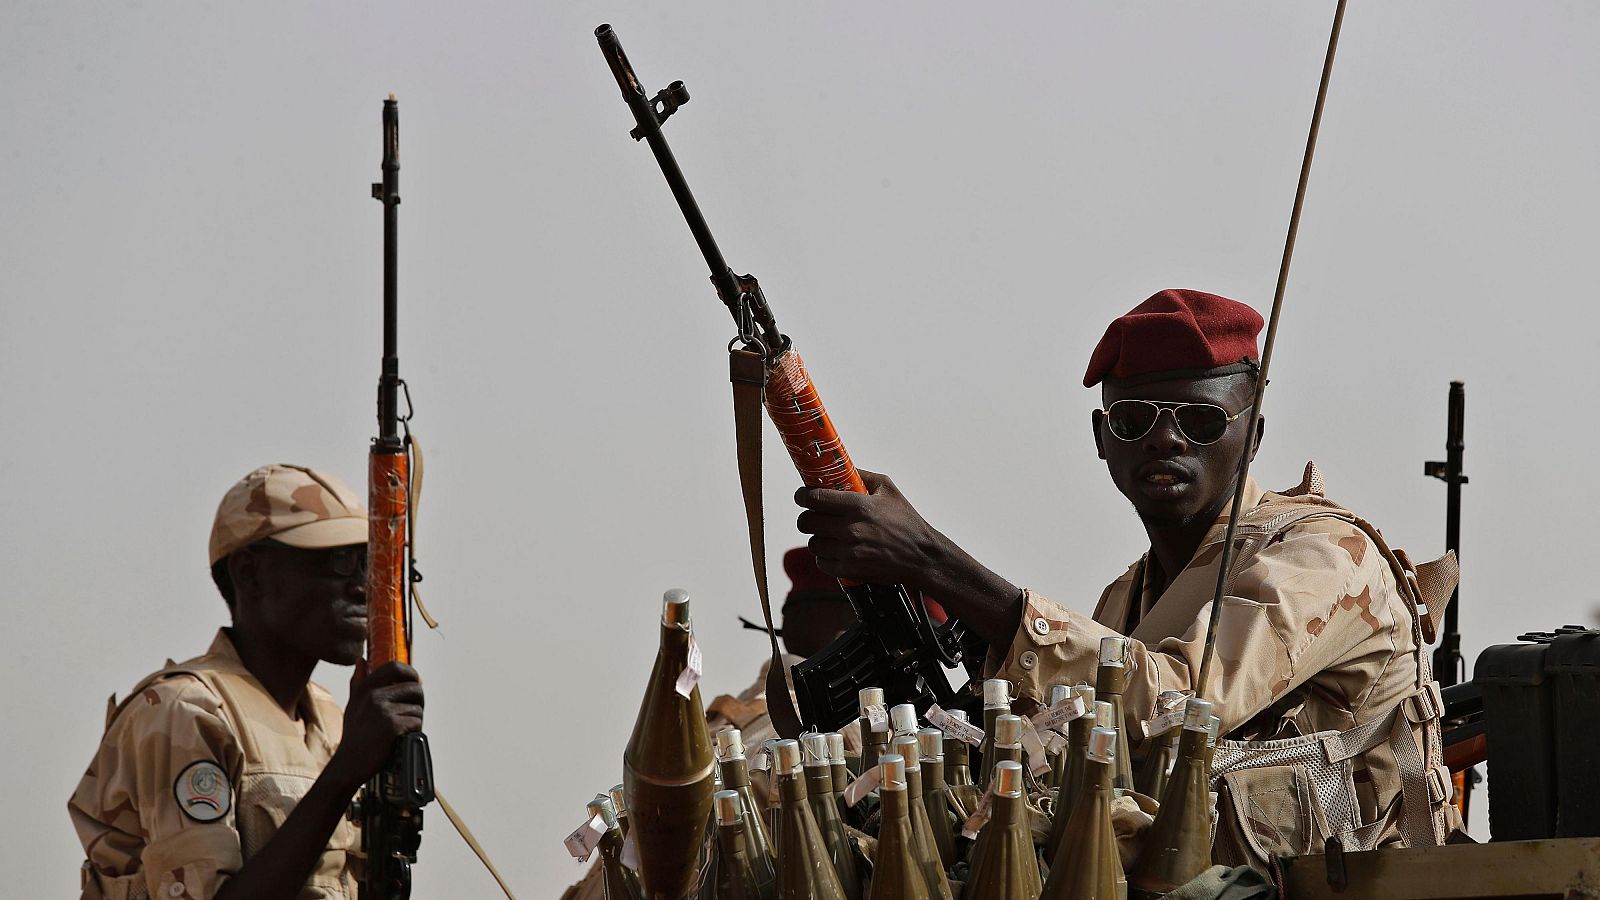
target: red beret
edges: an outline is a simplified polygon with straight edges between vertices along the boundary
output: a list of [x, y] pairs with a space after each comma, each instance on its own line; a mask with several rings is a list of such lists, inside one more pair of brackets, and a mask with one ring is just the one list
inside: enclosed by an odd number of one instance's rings
[[786, 551], [783, 560], [784, 569], [793, 584], [788, 595], [816, 593], [832, 593], [843, 597], [843, 592], [836, 578], [825, 573], [818, 567], [815, 557], [808, 547], [798, 547]]
[[1259, 360], [1257, 337], [1264, 324], [1262, 317], [1248, 305], [1220, 296], [1193, 290], [1169, 289], [1155, 294], [1110, 324], [1092, 355], [1082, 384], [1089, 388], [1107, 379], [1123, 380], [1159, 373], [1171, 373], [1173, 377], [1228, 374], [1228, 370], [1245, 372], [1244, 360]]

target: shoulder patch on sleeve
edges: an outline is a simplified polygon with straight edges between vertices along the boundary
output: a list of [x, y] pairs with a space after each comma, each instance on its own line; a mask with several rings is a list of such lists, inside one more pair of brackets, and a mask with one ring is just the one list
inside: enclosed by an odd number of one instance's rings
[[230, 782], [227, 775], [218, 764], [211, 761], [196, 761], [182, 770], [175, 781], [174, 790], [175, 799], [183, 813], [191, 819], [203, 823], [216, 821], [224, 817], [231, 808], [232, 795]]

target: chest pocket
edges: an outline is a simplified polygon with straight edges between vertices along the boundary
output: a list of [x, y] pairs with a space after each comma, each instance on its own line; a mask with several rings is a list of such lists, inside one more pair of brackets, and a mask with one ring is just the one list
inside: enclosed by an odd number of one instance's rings
[[[269, 842], [313, 784], [314, 779], [305, 775], [248, 768], [240, 780], [236, 819], [244, 858], [249, 859]], [[359, 846], [359, 832], [349, 818], [343, 818], [334, 831], [308, 884], [312, 892], [302, 896], [347, 898], [347, 884], [344, 876]]]

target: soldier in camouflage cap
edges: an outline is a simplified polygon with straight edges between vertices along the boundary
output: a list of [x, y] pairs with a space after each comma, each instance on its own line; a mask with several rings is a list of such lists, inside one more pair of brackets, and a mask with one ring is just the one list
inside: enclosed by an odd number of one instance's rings
[[[385, 761], [396, 737], [421, 728], [423, 695], [415, 670], [397, 663], [364, 674], [366, 515], [355, 493], [333, 476], [300, 466], [268, 465], [248, 474], [228, 491], [216, 512], [208, 552], [213, 578], [231, 613], [232, 626], [220, 629], [206, 654], [155, 672], [108, 710], [105, 736], [68, 806], [85, 851], [82, 880], [84, 898], [225, 898], [243, 895], [355, 899], [360, 871], [359, 832], [344, 814], [355, 792]], [[359, 666], [345, 712], [309, 677], [318, 662]]]
[[[979, 563], [924, 520], [886, 477], [863, 472], [870, 495], [801, 489], [799, 530], [808, 533], [822, 568], [835, 576], [876, 583], [901, 583], [933, 594], [990, 645], [985, 675], [1014, 682], [1023, 711], [1046, 701], [1050, 685], [1093, 681], [1102, 637], [1128, 635], [1124, 726], [1136, 745], [1150, 724], [1195, 688], [1240, 453], [1254, 453], [1263, 433], [1246, 434], [1256, 375], [1261, 317], [1242, 303], [1195, 291], [1161, 291], [1112, 324], [1094, 353], [1083, 384], [1101, 387], [1103, 407], [1093, 415], [1093, 439], [1113, 481], [1134, 507], [1150, 539], [1150, 549], [1103, 592], [1090, 617], [1017, 586]], [[1434, 844], [1457, 824], [1439, 751], [1438, 695], [1423, 648], [1454, 582], [1453, 560], [1414, 568], [1365, 521], [1324, 496], [1321, 475], [1308, 463], [1302, 484], [1277, 494], [1246, 483], [1238, 551], [1218, 630], [1216, 669], [1207, 690], [1229, 738], [1261, 740], [1338, 731], [1329, 753], [1353, 761], [1352, 813], [1340, 821], [1282, 800], [1307, 793], [1303, 777], [1284, 764], [1275, 772], [1253, 769], [1224, 784], [1224, 820], [1231, 802], [1254, 817], [1252, 836], [1230, 862], [1264, 865], [1268, 855], [1320, 852], [1326, 829], [1340, 835], [1347, 849], [1383, 843]]]

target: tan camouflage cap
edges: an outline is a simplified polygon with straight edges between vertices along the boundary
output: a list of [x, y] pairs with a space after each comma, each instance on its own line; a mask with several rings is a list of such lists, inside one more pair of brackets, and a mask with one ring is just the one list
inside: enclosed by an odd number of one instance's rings
[[367, 542], [367, 515], [356, 494], [335, 476], [305, 466], [274, 464], [255, 469], [230, 488], [218, 507], [209, 541], [209, 561], [211, 565], [242, 547], [268, 537], [296, 548], [318, 549]]

